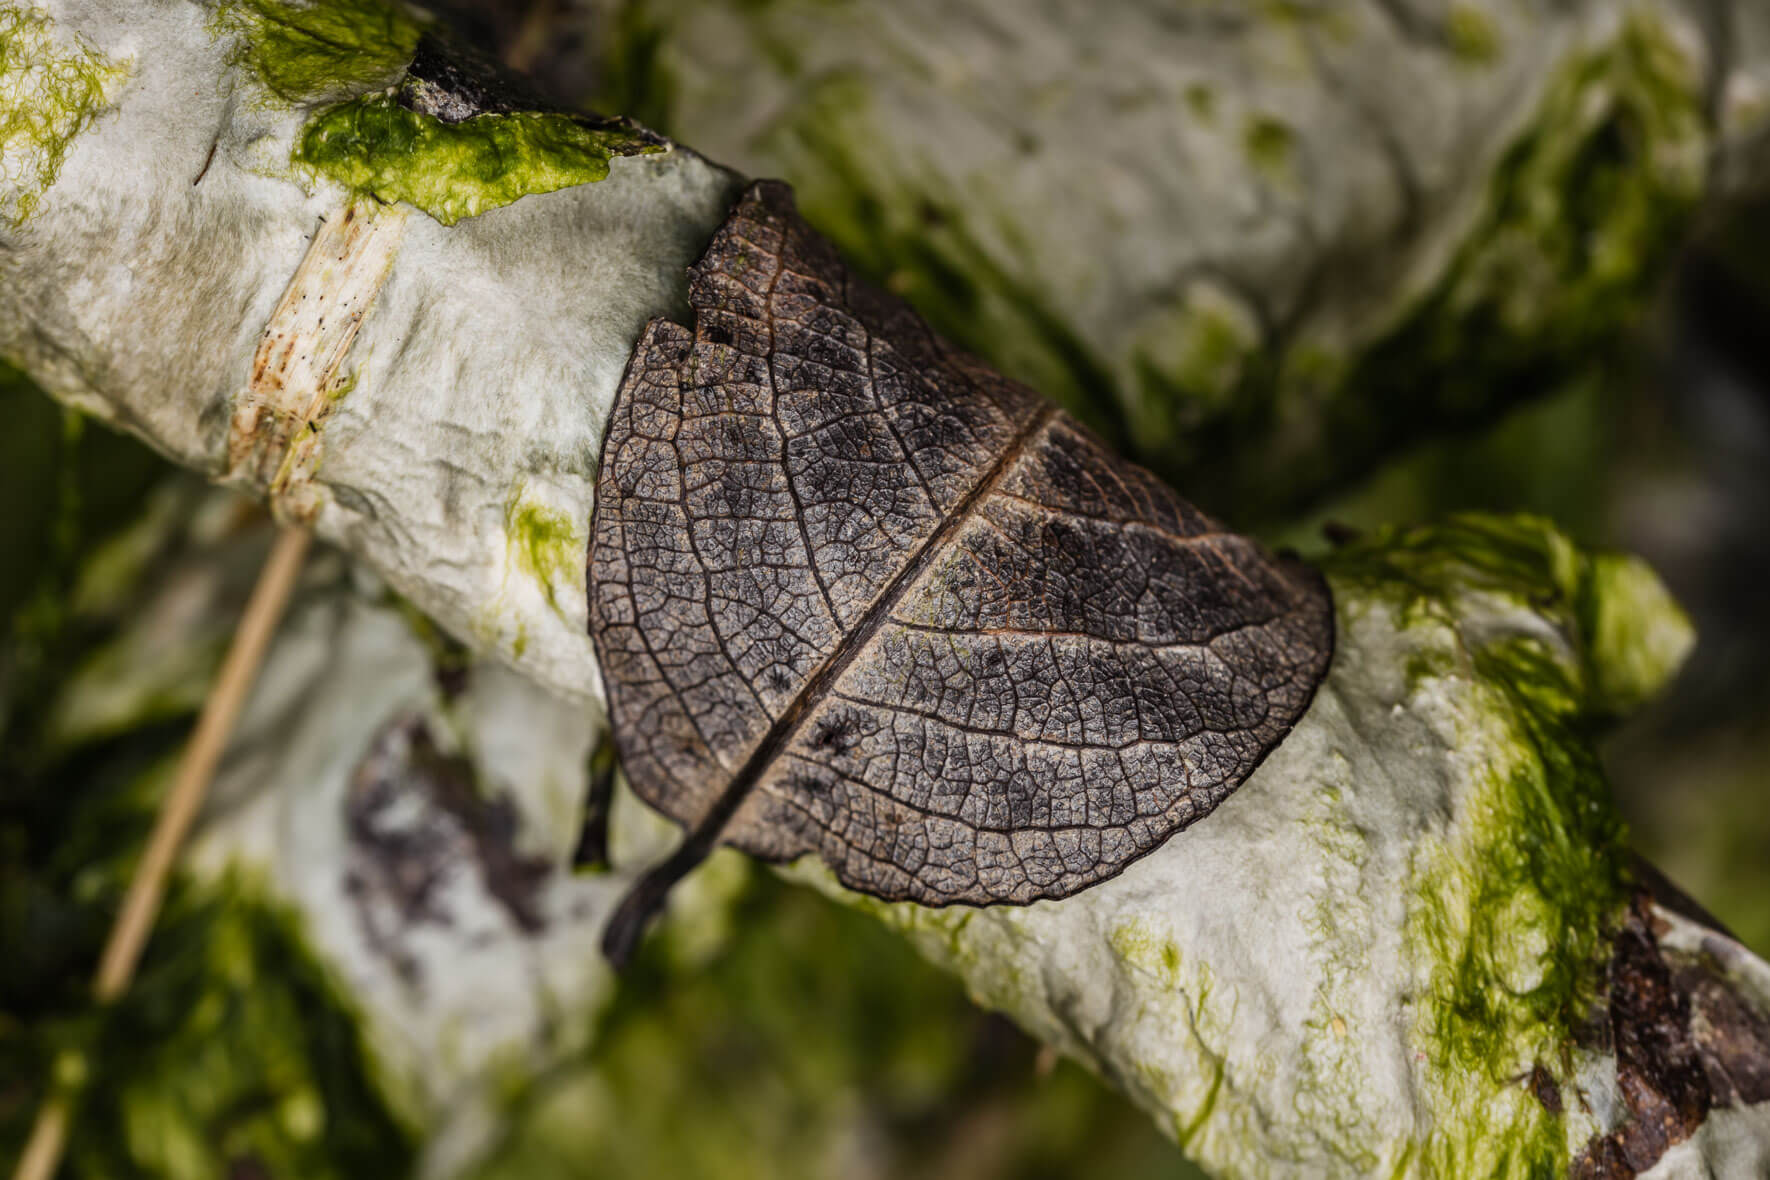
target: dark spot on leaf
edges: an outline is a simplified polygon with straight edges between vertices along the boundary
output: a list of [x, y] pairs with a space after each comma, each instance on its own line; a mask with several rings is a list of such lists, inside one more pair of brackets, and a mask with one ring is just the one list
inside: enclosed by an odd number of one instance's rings
[[822, 719], [814, 728], [810, 743], [813, 749], [830, 752], [839, 756], [846, 753], [853, 746], [855, 735], [853, 721], [845, 716]]
[[833, 790], [834, 784], [831, 780], [816, 775], [798, 774], [791, 777], [790, 784], [793, 790], [808, 798], [819, 798], [829, 795]]

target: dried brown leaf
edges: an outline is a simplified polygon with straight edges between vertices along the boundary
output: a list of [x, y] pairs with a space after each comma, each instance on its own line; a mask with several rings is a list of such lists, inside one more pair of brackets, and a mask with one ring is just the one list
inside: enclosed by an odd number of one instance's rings
[[930, 905], [1020, 903], [1065, 896], [1110, 877], [1216, 807], [1287, 733], [1308, 704], [1332, 654], [1332, 604], [1320, 575], [1223, 529], [1036, 395], [943, 343], [901, 301], [858, 280], [798, 215], [783, 183], [752, 185], [690, 274], [694, 329], [658, 318], [645, 328], [617, 397], [600, 472], [589, 569], [590, 618], [621, 760], [636, 793], [689, 830], [681, 850], [641, 881], [610, 924], [604, 947], [619, 962], [670, 885], [721, 842], [774, 862], [816, 853], [850, 889]]

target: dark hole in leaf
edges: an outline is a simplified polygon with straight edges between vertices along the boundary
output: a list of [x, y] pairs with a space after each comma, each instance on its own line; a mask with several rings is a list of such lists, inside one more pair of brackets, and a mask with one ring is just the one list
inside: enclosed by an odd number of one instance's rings
[[826, 750], [837, 755], [845, 754], [851, 747], [854, 735], [852, 720], [845, 716], [826, 718], [818, 723], [813, 733], [810, 745], [817, 750]]

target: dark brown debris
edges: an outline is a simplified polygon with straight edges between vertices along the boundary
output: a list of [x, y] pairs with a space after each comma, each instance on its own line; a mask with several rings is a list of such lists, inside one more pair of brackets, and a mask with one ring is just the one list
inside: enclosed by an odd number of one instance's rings
[[1573, 1162], [1571, 1174], [1579, 1180], [1627, 1180], [1651, 1168], [1669, 1148], [1691, 1137], [1714, 1108], [1770, 1101], [1770, 1024], [1744, 1001], [1714, 954], [1694, 956], [1660, 947], [1664, 923], [1654, 912], [1653, 894], [1643, 887], [1615, 939], [1608, 989], [1609, 1030], [1621, 1092], [1631, 1115], [1622, 1126], [1589, 1144]]
[[1542, 1063], [1538, 1062], [1533, 1067], [1526, 1080], [1529, 1090], [1549, 1114], [1560, 1115], [1564, 1109], [1559, 1086], [1555, 1078]]
[[546, 926], [538, 894], [552, 868], [544, 859], [527, 856], [516, 850], [517, 816], [508, 799], [483, 796], [472, 763], [463, 755], [443, 752], [420, 715], [404, 715], [384, 726], [359, 764], [343, 803], [350, 840], [346, 885], [367, 940], [389, 958], [406, 981], [416, 983], [416, 962], [402, 950], [406, 931], [421, 925], [453, 926], [456, 920], [446, 904], [446, 887], [459, 873], [474, 873], [517, 928], [532, 935]]

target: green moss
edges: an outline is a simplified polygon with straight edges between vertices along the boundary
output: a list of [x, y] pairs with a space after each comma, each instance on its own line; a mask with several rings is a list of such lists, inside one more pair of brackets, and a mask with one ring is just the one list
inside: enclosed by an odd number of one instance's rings
[[1447, 618], [1447, 604], [1477, 594], [1542, 617], [1573, 645], [1577, 656], [1563, 675], [1581, 716], [1593, 720], [1614, 716], [1620, 702], [1613, 685], [1628, 684], [1627, 704], [1634, 706], [1665, 687], [1689, 645], [1689, 626], [1681, 611], [1646, 566], [1636, 559], [1602, 551], [1586, 552], [1546, 519], [1528, 515], [1463, 514], [1433, 525], [1379, 529], [1324, 558], [1322, 564], [1334, 575], [1358, 583], [1360, 602], [1385, 602], [1406, 618], [1421, 612]]
[[[1565, 1086], [1569, 1050], [1600, 996], [1611, 931], [1628, 895], [1625, 837], [1591, 741], [1594, 728], [1616, 710], [1618, 683], [1627, 684], [1633, 702], [1664, 685], [1676, 663], [1665, 651], [1645, 659], [1633, 644], [1659, 627], [1681, 631], [1676, 611], [1662, 591], [1648, 592], [1643, 568], [1608, 555], [1585, 554], [1549, 525], [1535, 518], [1464, 517], [1434, 527], [1384, 531], [1337, 554], [1326, 563], [1344, 598], [1387, 603], [1401, 618], [1455, 627], [1460, 666], [1428, 665], [1418, 676], [1454, 675], [1477, 699], [1465, 710], [1456, 745], [1477, 780], [1442, 830], [1423, 838], [1413, 859], [1405, 945], [1423, 979], [1413, 1016], [1414, 1034], [1425, 1055], [1435, 1131], [1420, 1147], [1422, 1166], [1432, 1175], [1530, 1176], [1559, 1174], [1566, 1158], [1566, 1116], [1545, 1110], [1520, 1082], [1539, 1064]], [[1572, 645], [1571, 653], [1536, 636], [1482, 625], [1480, 618], [1494, 610], [1539, 616]]]
[[1438, 1175], [1516, 1176], [1557, 1174], [1567, 1152], [1563, 1117], [1544, 1108], [1517, 1082], [1540, 1063], [1566, 1087], [1565, 1062], [1576, 1032], [1599, 1000], [1611, 929], [1625, 899], [1626, 854], [1621, 830], [1597, 759], [1576, 731], [1578, 701], [1559, 667], [1531, 641], [1515, 640], [1479, 653], [1475, 672], [1508, 698], [1507, 732], [1493, 737], [1510, 745], [1511, 757], [1496, 759], [1487, 781], [1467, 799], [1447, 838], [1425, 840], [1415, 857], [1407, 938], [1412, 954], [1433, 967], [1416, 1016], [1416, 1032], [1431, 1054], [1436, 1131], [1423, 1146], [1425, 1158]]
[[383, 201], [407, 203], [448, 225], [509, 204], [526, 195], [549, 192], [606, 178], [611, 157], [663, 150], [653, 139], [618, 124], [596, 125], [589, 119], [556, 112], [517, 112], [482, 115], [451, 124], [402, 106], [383, 89], [397, 81], [412, 55], [424, 28], [406, 9], [388, 0], [321, 0], [304, 6], [284, 0], [234, 0], [217, 12], [215, 29], [240, 37], [239, 57], [273, 95], [290, 103], [346, 99], [316, 113], [304, 128], [291, 157], [297, 167]]
[[556, 592], [562, 586], [581, 589], [584, 583], [585, 539], [565, 513], [519, 496], [512, 498], [506, 509], [505, 524], [509, 549], [517, 567], [539, 583], [554, 610], [560, 610]]
[[91, 971], [188, 729], [189, 717], [150, 718], [69, 749], [56, 746], [46, 722], [84, 656], [111, 638], [148, 597], [141, 583], [183, 545], [183, 530], [159, 531], [155, 553], [125, 562], [136, 582], [134, 594], [77, 595], [74, 590], [108, 542], [160, 510], [153, 487], [195, 487], [135, 439], [84, 423], [11, 374], [0, 373], [0, 399], [8, 424], [3, 454], [40, 456], [45, 469], [0, 462], [0, 494], [31, 526], [0, 535], [0, 569], [20, 569], [26, 582], [0, 616], [0, 765], [0, 961], [0, 1159], [14, 1160], [45, 1084], [85, 1087], [64, 1177], [152, 1176], [209, 1180], [231, 1175], [346, 1177], [402, 1174], [411, 1157], [404, 1131], [390, 1121], [373, 1086], [374, 1070], [356, 1042], [356, 1022], [304, 949], [288, 915], [239, 880], [175, 891], [150, 943], [136, 984], [107, 1020], [89, 1004]]
[[152, 1176], [212, 1180], [231, 1175], [343, 1177], [403, 1174], [412, 1157], [406, 1132], [392, 1121], [376, 1092], [374, 1067], [357, 1041], [357, 1022], [306, 950], [289, 914], [241, 879], [175, 889], [153, 935], [134, 987], [105, 1019], [90, 1007], [90, 974], [187, 732], [194, 701], [178, 716], [148, 717], [70, 748], [57, 744], [47, 722], [87, 654], [102, 647], [145, 601], [141, 583], [184, 544], [182, 531], [153, 529], [155, 552], [124, 561], [136, 593], [76, 595], [90, 565], [165, 502], [149, 489], [194, 487], [136, 440], [90, 425], [5, 374], [0, 375], [12, 446], [45, 457], [51, 477], [41, 486], [30, 469], [0, 462], [0, 490], [19, 516], [41, 517], [38, 527], [10, 536], [0, 550], [0, 567], [29, 571], [25, 600], [0, 613], [0, 774], [7, 800], [0, 816], [0, 1060], [0, 1158], [14, 1159], [45, 1085], [85, 1086], [64, 1177]]
[[251, 70], [271, 93], [290, 103], [341, 97], [394, 82], [411, 59], [423, 29], [407, 10], [390, 0], [317, 0], [303, 5], [285, 0], [228, 0], [217, 12], [212, 25], [218, 33], [239, 36], [239, 60]]
[[618, 126], [594, 127], [568, 114], [525, 112], [480, 115], [453, 125], [408, 109], [387, 95], [376, 93], [330, 108], [309, 120], [293, 153], [296, 165], [383, 201], [408, 203], [448, 226], [526, 197], [605, 179], [611, 157], [657, 152], [663, 149], [642, 135]]
[[1249, 119], [1244, 129], [1244, 145], [1250, 161], [1258, 173], [1270, 183], [1287, 187], [1294, 186], [1296, 182], [1294, 167], [1295, 133], [1289, 125], [1271, 116], [1261, 115]]
[[1651, 569], [1641, 560], [1617, 553], [1594, 556], [1582, 599], [1581, 633], [1589, 637], [1590, 673], [1596, 708], [1618, 716], [1637, 710], [1669, 680], [1693, 646], [1694, 634], [1688, 618]]
[[[1526, 376], [1551, 368], [1576, 369], [1575, 361], [1638, 309], [1702, 187], [1704, 158], [1700, 87], [1691, 64], [1644, 21], [1633, 21], [1608, 53], [1577, 63], [1554, 84], [1529, 134], [1509, 151], [1491, 181], [1488, 207], [1437, 289], [1413, 308], [1384, 342], [1369, 353], [1358, 374], [1397, 391], [1403, 381], [1415, 397], [1425, 368], [1451, 384], [1439, 397], [1450, 408], [1477, 406], [1496, 370]], [[1468, 359], [1484, 362], [1469, 372]]]
[[1497, 59], [1501, 48], [1499, 36], [1490, 15], [1472, 4], [1464, 2], [1452, 5], [1446, 17], [1446, 35], [1452, 51], [1459, 60], [1474, 65], [1489, 65]]
[[1360, 602], [1383, 602], [1398, 610], [1404, 621], [1422, 611], [1448, 618], [1448, 606], [1461, 596], [1488, 593], [1575, 623], [1573, 612], [1587, 559], [1571, 541], [1546, 520], [1522, 515], [1509, 517], [1474, 514], [1453, 517], [1439, 524], [1378, 530], [1323, 559], [1322, 565], [1333, 574], [1358, 584]]
[[20, 226], [35, 212], [43, 193], [54, 184], [73, 141], [110, 105], [117, 88], [128, 75], [127, 66], [103, 55], [80, 38], [58, 36], [48, 15], [33, 7], [0, 3], [0, 222]]
[[66, 1177], [156, 1176], [176, 1180], [210, 1180], [237, 1175], [340, 1177], [403, 1174], [412, 1160], [412, 1139], [389, 1112], [378, 1090], [376, 1068], [358, 1039], [359, 1020], [309, 953], [295, 917], [242, 877], [174, 888], [130, 992], [106, 1015], [90, 1008], [89, 972], [170, 775], [184, 724], [119, 734], [46, 765], [21, 760], [20, 742], [6, 743], [5, 768], [20, 811], [0, 825], [0, 949], [10, 966], [0, 982], [0, 1073], [15, 1083], [0, 1111], [0, 1156], [13, 1156], [46, 1081], [68, 1089], [82, 1083]]

